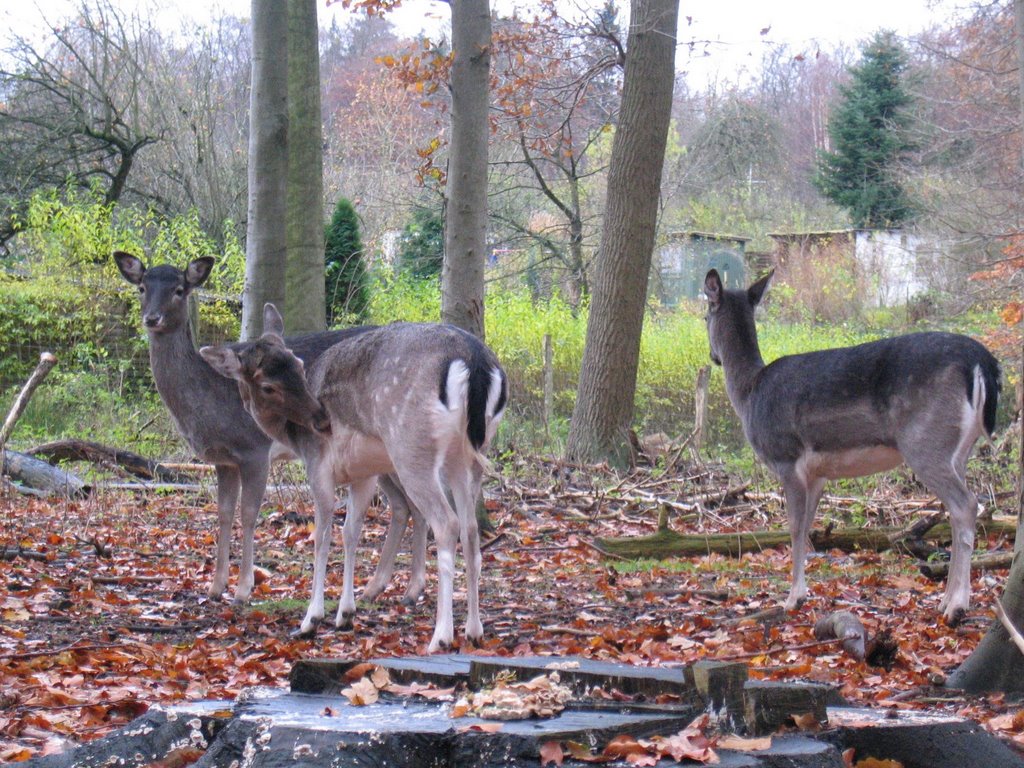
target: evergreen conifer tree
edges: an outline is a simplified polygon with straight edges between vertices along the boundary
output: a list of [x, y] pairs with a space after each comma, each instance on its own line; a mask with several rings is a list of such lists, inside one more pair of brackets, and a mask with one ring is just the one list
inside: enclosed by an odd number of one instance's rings
[[345, 198], [339, 198], [330, 223], [325, 232], [325, 281], [328, 327], [347, 315], [354, 316], [360, 320], [365, 320], [369, 305], [369, 279], [363, 255], [363, 246], [360, 238], [358, 217], [350, 201]]
[[414, 210], [412, 220], [406, 225], [402, 232], [398, 257], [400, 268], [418, 278], [436, 278], [441, 272], [444, 253], [444, 219], [440, 212], [426, 207], [418, 207]]
[[842, 100], [829, 119], [828, 130], [833, 150], [820, 153], [815, 185], [829, 200], [848, 210], [854, 226], [868, 228], [896, 228], [913, 216], [913, 206], [896, 176], [896, 164], [912, 146], [905, 132], [909, 121], [906, 108], [912, 101], [902, 82], [907, 65], [907, 54], [892, 32], [879, 32], [864, 48], [861, 62], [850, 69], [852, 81], [841, 89]]

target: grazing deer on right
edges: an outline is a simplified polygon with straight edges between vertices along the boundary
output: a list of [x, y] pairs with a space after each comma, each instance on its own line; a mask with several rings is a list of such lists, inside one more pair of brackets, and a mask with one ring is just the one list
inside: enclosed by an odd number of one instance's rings
[[356, 607], [352, 591], [355, 551], [365, 511], [379, 475], [393, 472], [407, 497], [429, 525], [436, 542], [438, 570], [437, 618], [429, 652], [452, 645], [454, 634], [452, 613], [455, 545], [461, 539], [468, 581], [466, 635], [471, 641], [483, 637], [478, 595], [481, 555], [475, 511], [485, 465], [484, 453], [504, 412], [507, 394], [506, 377], [493, 353], [479, 339], [460, 329], [447, 325], [399, 323], [367, 330], [333, 345], [306, 368], [282, 338], [283, 322], [273, 303], [265, 306], [263, 336], [255, 342], [202, 348], [199, 353], [219, 374], [237, 381], [246, 408], [265, 433], [303, 458], [316, 507], [313, 593], [299, 633], [312, 633], [324, 615], [324, 592], [336, 484], [349, 485], [348, 508], [344, 528], [344, 587], [335, 622], [336, 627], [350, 627]]
[[944, 333], [916, 333], [843, 348], [785, 356], [765, 366], [759, 350], [753, 313], [768, 287], [772, 272], [745, 290], [725, 290], [716, 270], [706, 274], [704, 289], [710, 307], [706, 319], [712, 360], [723, 367], [727, 393], [755, 453], [779, 477], [783, 485], [792, 543], [792, 584], [785, 608], [794, 609], [806, 596], [804, 569], [810, 526], [827, 480], [876, 474], [905, 462], [928, 488], [941, 499], [950, 516], [953, 534], [951, 562], [945, 595], [940, 607], [948, 625], [961, 621], [970, 601], [970, 559], [974, 544], [978, 500], [965, 484], [965, 466], [977, 438], [993, 433], [1000, 386], [999, 363], [983, 345], [963, 335]]

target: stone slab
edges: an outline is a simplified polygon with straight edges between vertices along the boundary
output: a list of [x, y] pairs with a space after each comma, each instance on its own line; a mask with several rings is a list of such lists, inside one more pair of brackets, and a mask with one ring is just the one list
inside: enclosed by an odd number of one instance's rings
[[893, 718], [888, 712], [863, 708], [829, 708], [829, 728], [820, 737], [845, 749], [854, 748], [856, 760], [872, 757], [899, 761], [906, 768], [1024, 768], [1024, 759], [996, 737], [986, 732], [977, 723], [959, 718], [913, 711], [898, 711]]

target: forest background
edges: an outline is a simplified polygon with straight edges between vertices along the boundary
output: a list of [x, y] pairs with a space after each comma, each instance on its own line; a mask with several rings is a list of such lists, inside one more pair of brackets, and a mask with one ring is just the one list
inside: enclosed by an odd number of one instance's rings
[[[44, 36], [9, 29], [0, 71], [0, 340], [0, 390], [8, 401], [45, 349], [57, 352], [61, 364], [33, 400], [10, 445], [17, 449], [59, 437], [84, 437], [164, 459], [191, 459], [152, 389], [135, 298], [118, 278], [108, 256], [116, 247], [139, 253], [153, 264], [215, 254], [219, 265], [198, 306], [198, 336], [205, 341], [238, 338], [245, 254], [251, 44], [249, 20], [225, 14], [172, 31], [152, 15], [102, 1], [82, 3], [72, 16], [55, 18]], [[656, 243], [663, 246], [677, 232], [718, 232], [748, 238], [748, 251], [771, 253], [773, 233], [898, 224], [935, 242], [925, 293], [878, 309], [859, 300], [866, 275], [840, 267], [807, 272], [774, 286], [761, 335], [766, 358], [920, 329], [951, 329], [986, 340], [1002, 360], [1006, 384], [1000, 423], [1012, 423], [1020, 381], [1021, 151], [1020, 91], [1013, 4], [977, 3], [910, 38], [879, 37], [900, 51], [900, 116], [884, 125], [900, 138], [885, 165], [886, 182], [905, 196], [900, 215], [873, 221], [831, 201], [821, 179], [823, 153], [837, 149], [836, 117], [849, 102], [863, 48], [773, 45], [765, 28], [762, 59], [740, 77], [701, 84], [677, 77], [659, 203]], [[563, 455], [579, 377], [623, 77], [624, 12], [611, 3], [572, 15], [543, 2], [528, 14], [493, 17], [486, 335], [508, 373], [513, 398], [494, 453], [508, 477], [550, 469], [537, 455]], [[325, 209], [330, 213], [326, 283], [331, 324], [438, 319], [451, 102], [446, 83], [450, 46], [444, 35], [405, 38], [380, 15], [357, 15], [320, 31]], [[682, 437], [693, 429], [694, 383], [709, 358], [699, 299], [671, 303], [657, 262], [651, 271], [641, 350], [634, 427], [642, 449], [653, 432]], [[712, 376], [703, 459], [727, 473], [772, 485], [745, 446], [718, 373]], [[971, 467], [995, 512], [1016, 512], [1017, 440], [1003, 438]], [[839, 483], [840, 492], [866, 496], [871, 480]], [[843, 510], [844, 522], [863, 523], [872, 506]], [[714, 47], [696, 38], [680, 42], [696, 56]], [[897, 473], [896, 485], [913, 488], [913, 479]], [[19, 538], [33, 529], [12, 521]], [[665, 458], [649, 452], [657, 472]]]

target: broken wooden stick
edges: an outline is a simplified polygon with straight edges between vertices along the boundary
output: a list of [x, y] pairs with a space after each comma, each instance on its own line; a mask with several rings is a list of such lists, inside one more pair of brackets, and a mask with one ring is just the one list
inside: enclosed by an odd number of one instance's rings
[[28, 380], [19, 393], [3, 425], [0, 429], [0, 453], [2, 453], [5, 445], [16, 423], [24, 411], [35, 390], [57, 362], [57, 358], [50, 352], [42, 352], [39, 362]]
[[[1010, 567], [1014, 556], [1013, 551], [988, 553], [972, 558], [970, 566], [972, 571], [996, 570]], [[919, 563], [919, 571], [926, 577], [940, 581], [948, 575], [949, 567], [949, 561], [931, 561]]]

